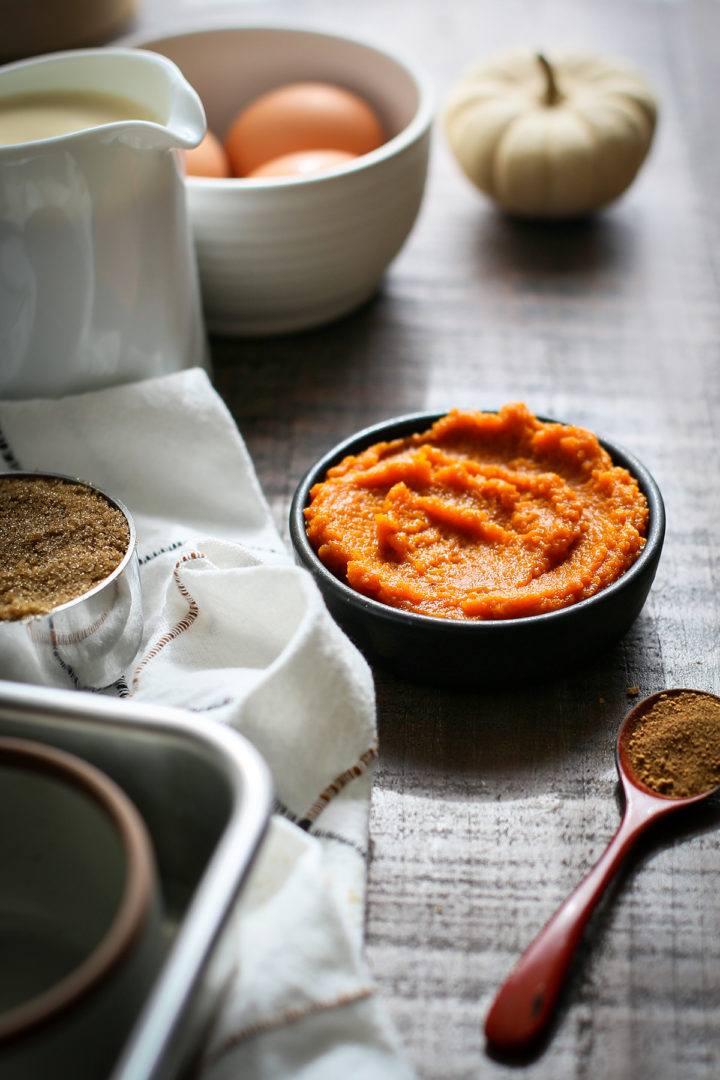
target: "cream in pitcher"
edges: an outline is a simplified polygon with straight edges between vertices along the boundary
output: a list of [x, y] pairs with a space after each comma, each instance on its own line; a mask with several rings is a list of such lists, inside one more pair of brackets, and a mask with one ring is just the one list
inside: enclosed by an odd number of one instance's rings
[[208, 362], [194, 249], [186, 210], [184, 184], [174, 149], [196, 146], [205, 131], [205, 118], [199, 99], [175, 66], [164, 57], [138, 50], [79, 50], [6, 66], [0, 73], [0, 397], [58, 396], [166, 373]]
[[0, 101], [0, 145], [12, 145], [69, 134], [111, 123], [123, 122], [133, 119], [159, 123], [159, 117], [149, 109], [130, 99], [106, 94], [95, 94], [87, 92], [53, 91], [45, 93], [25, 94]]

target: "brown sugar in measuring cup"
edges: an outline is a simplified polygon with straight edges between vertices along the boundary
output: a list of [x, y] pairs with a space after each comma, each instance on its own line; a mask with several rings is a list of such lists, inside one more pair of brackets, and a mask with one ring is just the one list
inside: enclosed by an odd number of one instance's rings
[[0, 472], [0, 548], [4, 553], [0, 573], [0, 678], [23, 682], [97, 689], [110, 685], [124, 674], [139, 648], [143, 625], [140, 583], [134, 522], [123, 504], [98, 487], [72, 477], [52, 473]]
[[95, 488], [49, 476], [10, 476], [0, 478], [0, 546], [4, 554], [0, 570], [0, 619], [19, 619], [34, 615], [45, 614], [87, 592], [111, 574], [128, 550], [130, 531], [125, 515]]

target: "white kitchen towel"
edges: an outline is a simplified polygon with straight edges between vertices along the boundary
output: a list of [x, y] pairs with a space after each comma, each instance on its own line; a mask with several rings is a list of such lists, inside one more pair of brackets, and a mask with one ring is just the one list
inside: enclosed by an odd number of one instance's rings
[[[201, 1070], [203, 1080], [280, 1080], [285, 1077], [319, 1080], [335, 1076], [405, 1080], [412, 1074], [383, 1015], [362, 957], [369, 805], [376, 736], [373, 682], [365, 661], [332, 621], [309, 574], [295, 565], [281, 542], [238, 429], [203, 371], [192, 371], [63, 399], [0, 403], [0, 452], [6, 469], [55, 471], [94, 483], [123, 501], [136, 521], [145, 631], [136, 660], [109, 693], [184, 708], [238, 728], [255, 744], [271, 767], [278, 801], [269, 832], [243, 899], [238, 946], [242, 959], [235, 984], [209, 1038]], [[72, 687], [72, 672], [58, 665], [54, 686]]]

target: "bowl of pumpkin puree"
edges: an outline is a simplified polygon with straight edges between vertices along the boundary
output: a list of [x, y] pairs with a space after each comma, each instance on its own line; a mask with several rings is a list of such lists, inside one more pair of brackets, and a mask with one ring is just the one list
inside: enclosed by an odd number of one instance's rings
[[547, 678], [591, 662], [620, 639], [641, 612], [656, 573], [664, 539], [665, 517], [662, 495], [650, 472], [631, 453], [583, 428], [534, 415], [524, 403], [512, 402], [497, 411], [454, 410], [444, 414], [419, 413], [382, 422], [357, 433], [334, 447], [310, 468], [295, 491], [290, 513], [290, 532], [297, 560], [312, 573], [335, 620], [370, 660], [390, 668], [403, 677], [444, 684], [488, 686]]

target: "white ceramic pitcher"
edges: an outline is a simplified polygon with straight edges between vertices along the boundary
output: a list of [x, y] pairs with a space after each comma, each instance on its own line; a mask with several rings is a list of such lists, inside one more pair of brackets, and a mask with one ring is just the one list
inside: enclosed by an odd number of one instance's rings
[[187, 215], [182, 167], [176, 149], [198, 145], [207, 124], [200, 99], [173, 63], [154, 53], [126, 48], [67, 51], [9, 65], [0, 69], [0, 105], [6, 99], [62, 91], [110, 95], [132, 100], [158, 120], [125, 119], [68, 134], [0, 147], [0, 398], [54, 397], [162, 374], [197, 365], [207, 366], [207, 350], [194, 249]]

